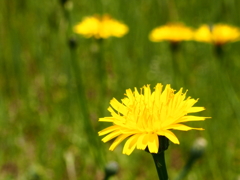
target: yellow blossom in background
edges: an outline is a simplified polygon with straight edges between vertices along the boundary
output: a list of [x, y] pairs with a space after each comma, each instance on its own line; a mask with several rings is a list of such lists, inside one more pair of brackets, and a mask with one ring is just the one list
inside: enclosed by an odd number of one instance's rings
[[151, 92], [150, 85], [145, 85], [139, 92], [136, 87], [133, 93], [131, 89], [126, 89], [126, 97], [120, 102], [114, 98], [110, 101], [111, 108], [110, 106], [107, 110], [111, 113], [111, 117], [100, 118], [99, 121], [114, 123], [111, 126], [106, 128], [99, 132], [99, 136], [106, 135], [102, 140], [104, 143], [116, 138], [108, 150], [113, 150], [125, 139], [127, 139], [123, 149], [123, 154], [129, 155], [136, 149], [145, 150], [147, 146], [150, 153], [157, 153], [159, 148], [159, 143], [158, 136], [164, 136], [174, 143], [179, 145], [179, 140], [171, 130], [178, 130], [187, 131], [192, 129], [201, 130], [203, 128], [194, 128], [181, 124], [190, 121], [202, 121], [206, 119], [206, 117], [202, 117], [190, 115], [187, 114], [203, 111], [205, 107], [192, 107], [198, 100], [193, 99], [190, 97], [186, 98], [186, 92], [182, 93], [182, 88], [175, 94], [173, 89], [167, 84], [164, 90], [162, 84], [158, 83], [155, 87], [155, 91]]
[[166, 41], [177, 42], [189, 40], [192, 40], [193, 36], [193, 31], [191, 28], [187, 27], [180, 23], [172, 23], [174, 24], [170, 24], [158, 27], [154, 29], [150, 32], [149, 39], [154, 42], [158, 42], [166, 40]]
[[125, 35], [128, 31], [128, 27], [124, 24], [117, 21], [118, 20], [113, 19], [108, 15], [104, 15], [101, 17], [96, 15], [96, 16], [87, 17], [83, 19], [83, 21], [76, 25], [73, 29], [75, 33], [80, 34], [86, 37], [87, 38], [93, 37], [98, 38], [108, 38], [112, 36], [119, 37], [121, 37]]
[[239, 28], [223, 24], [217, 24], [212, 26], [208, 25], [203, 25], [196, 30], [194, 37], [195, 40], [197, 41], [211, 43], [218, 45], [221, 45], [230, 42], [232, 42], [240, 40], [240, 32]]

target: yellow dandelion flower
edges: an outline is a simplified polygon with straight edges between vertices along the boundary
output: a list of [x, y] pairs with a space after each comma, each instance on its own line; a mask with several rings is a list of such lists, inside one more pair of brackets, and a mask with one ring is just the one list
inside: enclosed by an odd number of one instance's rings
[[203, 111], [205, 107], [192, 107], [198, 100], [193, 99], [190, 97], [186, 98], [186, 92], [182, 93], [182, 87], [175, 95], [174, 91], [168, 83], [163, 91], [163, 84], [158, 83], [155, 87], [155, 90], [151, 93], [150, 85], [147, 85], [142, 88], [140, 92], [135, 88], [134, 92], [130, 89], [126, 89], [126, 97], [120, 102], [114, 98], [110, 101], [111, 108], [110, 106], [108, 109], [112, 116], [108, 117], [100, 118], [99, 121], [108, 122], [113, 122], [112, 126], [106, 128], [99, 132], [99, 136], [106, 135], [102, 140], [104, 143], [116, 138], [109, 149], [113, 151], [124, 139], [128, 138], [123, 149], [123, 154], [129, 155], [136, 149], [144, 150], [148, 147], [150, 153], [157, 153], [159, 149], [159, 143], [158, 136], [164, 136], [174, 143], [179, 145], [179, 140], [171, 130], [178, 130], [187, 131], [192, 129], [203, 130], [202, 128], [194, 128], [181, 124], [188, 121], [202, 121], [206, 119], [206, 117], [202, 117], [190, 115], [187, 114]]
[[87, 17], [81, 22], [75, 26], [74, 27], [73, 29], [75, 33], [80, 34], [86, 37], [87, 38], [93, 37], [98, 38], [109, 38], [110, 36], [121, 37], [125, 35], [128, 31], [128, 27], [124, 24], [117, 21], [118, 20], [113, 19], [108, 15], [104, 15], [101, 17], [97, 16]]
[[191, 28], [187, 27], [180, 23], [172, 23], [174, 24], [170, 24], [163, 26], [158, 27], [154, 29], [150, 32], [149, 39], [154, 42], [158, 42], [166, 40], [166, 41], [177, 42], [191, 40], [193, 36], [193, 31]]
[[221, 45], [230, 42], [232, 42], [240, 40], [240, 32], [239, 28], [223, 24], [218, 24], [211, 26], [207, 25], [203, 25], [196, 30], [194, 37], [195, 40], [198, 41], [203, 42], [212, 43], [216, 45]]

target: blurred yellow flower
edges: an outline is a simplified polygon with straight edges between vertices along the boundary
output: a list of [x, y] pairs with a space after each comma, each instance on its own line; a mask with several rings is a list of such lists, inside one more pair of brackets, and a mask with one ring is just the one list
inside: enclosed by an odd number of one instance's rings
[[197, 41], [211, 43], [218, 45], [221, 45], [230, 42], [232, 42], [240, 40], [240, 32], [239, 28], [223, 24], [218, 24], [211, 26], [207, 25], [203, 25], [196, 30], [194, 37], [195, 40]]
[[178, 42], [186, 40], [192, 40], [193, 35], [193, 31], [191, 28], [187, 27], [180, 23], [172, 23], [174, 24], [170, 24], [163, 26], [158, 27], [154, 29], [150, 32], [149, 39], [154, 42], [156, 42], [165, 41], [163, 40], [174, 42]]
[[107, 38], [111, 36], [120, 37], [121, 37], [124, 35], [128, 32], [128, 28], [125, 24], [121, 23], [116, 20], [112, 19], [109, 15], [104, 15], [101, 17], [97, 16], [85, 17], [83, 21], [76, 25], [75, 25], [73, 29], [75, 33], [81, 34], [87, 38], [93, 37], [98, 38]]
[[106, 128], [99, 132], [99, 136], [106, 135], [101, 141], [106, 142], [116, 138], [108, 150], [114, 150], [124, 139], [128, 138], [123, 149], [123, 154], [130, 155], [136, 147], [136, 149], [145, 150], [147, 146], [150, 153], [157, 153], [159, 149], [159, 143], [158, 136], [164, 136], [174, 143], [179, 144], [178, 138], [169, 130], [178, 130], [187, 131], [192, 129], [203, 130], [202, 128], [194, 128], [181, 124], [188, 121], [202, 121], [206, 119], [206, 117], [202, 117], [190, 115], [187, 114], [203, 111], [205, 107], [192, 107], [198, 100], [193, 99], [190, 97], [186, 98], [186, 92], [182, 93], [182, 88], [174, 95], [174, 91], [169, 84], [163, 89], [163, 84], [159, 83], [155, 86], [155, 90], [151, 93], [150, 85], [147, 85], [140, 89], [140, 94], [136, 87], [134, 92], [130, 89], [126, 89], [126, 97], [120, 102], [114, 98], [110, 101], [111, 108], [110, 106], [108, 109], [112, 116], [108, 117], [100, 118], [99, 121], [114, 123], [110, 127]]

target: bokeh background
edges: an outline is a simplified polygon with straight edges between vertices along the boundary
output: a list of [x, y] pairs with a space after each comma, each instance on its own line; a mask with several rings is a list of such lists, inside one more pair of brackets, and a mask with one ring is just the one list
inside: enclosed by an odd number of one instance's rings
[[[151, 155], [143, 151], [137, 150], [128, 156], [122, 154], [122, 144], [114, 152], [108, 151], [110, 144], [100, 142], [97, 132], [107, 126], [107, 123], [99, 123], [97, 118], [110, 115], [107, 110], [109, 101], [114, 97], [120, 100], [127, 88], [138, 88], [150, 83], [152, 88], [159, 82], [165, 84], [173, 83], [172, 52], [168, 42], [152, 43], [148, 38], [150, 32], [153, 28], [171, 22], [181, 22], [193, 28], [197, 28], [202, 24], [224, 23], [240, 27], [240, 1], [236, 0], [201, 1], [193, 0], [188, 1], [182, 0], [120, 0], [74, 0], [65, 2], [58, 0], [16, 0], [0, 0], [0, 179], [39, 180], [57, 179], [82, 180], [103, 179], [104, 173], [104, 165], [110, 161], [117, 161], [120, 167], [118, 175], [110, 178], [114, 180], [120, 179], [131, 180], [157, 179], [157, 175]], [[193, 180], [240, 180], [240, 118], [236, 108], [232, 108], [232, 103], [225, 91], [224, 85], [219, 78], [219, 74], [229, 76], [231, 86], [239, 97], [240, 85], [239, 81], [240, 63], [240, 42], [228, 43], [222, 47], [226, 71], [221, 71], [216, 64], [221, 60], [216, 54], [214, 45], [200, 42], [189, 41], [180, 43], [178, 55], [179, 61], [185, 64], [186, 68], [183, 85], [172, 85], [173, 89], [188, 88], [188, 95], [194, 98], [200, 98], [197, 105], [206, 107], [206, 110], [198, 115], [212, 117], [203, 122], [187, 123], [194, 127], [203, 127], [206, 131], [175, 132], [180, 141], [180, 145], [171, 144], [166, 153], [166, 161], [170, 179], [174, 179], [184, 166], [189, 155], [189, 151], [196, 138], [201, 137], [205, 138], [208, 143], [204, 156], [194, 164], [186, 179]], [[124, 22], [129, 28], [128, 34], [121, 38], [112, 37], [101, 41], [92, 38], [88, 39], [73, 33], [72, 27], [79, 22], [86, 16], [105, 13], [109, 14], [114, 18]], [[104, 61], [103, 74], [99, 69], [99, 61]]]

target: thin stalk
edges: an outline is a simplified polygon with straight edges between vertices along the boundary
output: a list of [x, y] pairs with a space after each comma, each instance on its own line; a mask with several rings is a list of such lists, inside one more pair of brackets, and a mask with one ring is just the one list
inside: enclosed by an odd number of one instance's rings
[[96, 59], [97, 63], [97, 69], [99, 81], [101, 85], [101, 90], [103, 94], [106, 90], [107, 84], [107, 80], [106, 65], [105, 60], [103, 56], [103, 47], [104, 43], [103, 41], [105, 40], [101, 39], [97, 41], [99, 47], [99, 51], [98, 51]]
[[172, 60], [173, 74], [173, 85], [177, 87], [175, 88], [183, 87], [184, 85], [184, 76], [185, 66], [184, 62], [181, 61], [180, 53], [180, 49], [179, 49], [180, 44], [177, 42], [170, 42], [170, 48], [172, 56]]
[[190, 151], [188, 161], [187, 160], [186, 164], [179, 175], [175, 180], [181, 180], [185, 178], [188, 173], [191, 169], [191, 168], [196, 161], [203, 156], [204, 153], [206, 149], [207, 143], [207, 141], [203, 138], [197, 138], [194, 143]]
[[111, 176], [110, 175], [106, 175], [104, 178], [104, 180], [109, 180], [109, 179]]
[[152, 154], [154, 160], [158, 175], [159, 179], [160, 180], [168, 180], [168, 175], [165, 161], [164, 152], [163, 150], [162, 152], [158, 153], [157, 154], [153, 153]]
[[87, 139], [88, 137], [88, 142], [91, 142], [92, 145], [96, 151], [94, 151], [94, 154], [97, 162], [101, 164], [103, 162], [101, 154], [99, 141], [98, 141], [96, 137], [98, 137], [97, 133], [94, 130], [91, 123], [90, 119], [90, 115], [88, 107], [88, 103], [87, 99], [85, 95], [85, 90], [81, 74], [81, 69], [78, 64], [77, 61], [76, 56], [76, 52], [74, 48], [70, 48], [71, 58], [71, 65], [74, 78], [75, 78], [76, 86], [78, 94], [78, 102], [80, 106], [83, 118], [83, 124], [84, 128], [86, 131]]
[[240, 113], [239, 109], [240, 105], [240, 101], [238, 96], [233, 86], [226, 68], [227, 68], [225, 60], [225, 56], [222, 46], [216, 46], [215, 49], [216, 54], [216, 58], [217, 58], [215, 63], [218, 71], [217, 74], [218, 75], [224, 90], [230, 103], [233, 110], [238, 120], [238, 121], [240, 125]]
[[[164, 151], [168, 149], [169, 144], [169, 140], [164, 136], [158, 136], [159, 144], [159, 148], [158, 153], [151, 153], [154, 160], [155, 165], [158, 173], [159, 180], [168, 180], [168, 176], [165, 160]], [[145, 151], [150, 153], [148, 147], [145, 150]]]
[[71, 27], [72, 29], [72, 23], [69, 9], [63, 8], [64, 13], [66, 21], [68, 24], [68, 28], [66, 33], [68, 38], [69, 38], [70, 60], [70, 64], [73, 75], [73, 77], [75, 80], [77, 90], [78, 94], [78, 100], [77, 98], [81, 111], [83, 120], [82, 121], [84, 129], [86, 133], [87, 141], [91, 144], [93, 148], [91, 148], [92, 151], [94, 155], [96, 163], [100, 166], [102, 165], [104, 161], [103, 154], [101, 150], [102, 149], [100, 143], [98, 139], [98, 135], [93, 128], [93, 127], [90, 120], [90, 114], [88, 106], [88, 102], [86, 97], [85, 88], [83, 82], [81, 69], [79, 66], [76, 53], [77, 47], [76, 41], [74, 38], [70, 38], [72, 35]]
[[184, 179], [190, 170], [191, 166], [187, 165], [183, 168], [183, 169], [179, 175], [175, 180], [180, 180]]
[[[107, 75], [106, 64], [106, 60], [104, 58], [104, 39], [98, 39], [97, 42], [98, 48], [98, 52], [97, 50], [95, 59], [96, 63], [96, 68], [97, 76], [100, 87], [99, 94], [99, 100], [100, 102], [104, 102], [107, 91]], [[99, 115], [100, 117], [104, 116], [104, 110], [106, 109], [102, 108], [105, 106], [100, 106], [99, 109]]]

